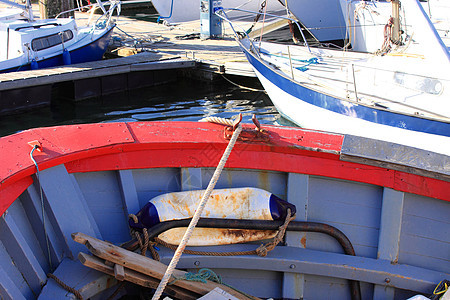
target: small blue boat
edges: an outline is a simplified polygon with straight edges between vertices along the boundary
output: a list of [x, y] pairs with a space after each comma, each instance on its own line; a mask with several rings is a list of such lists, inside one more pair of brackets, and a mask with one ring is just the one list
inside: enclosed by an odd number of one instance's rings
[[[397, 144], [365, 138], [290, 127], [267, 126], [259, 127], [243, 124], [241, 132], [215, 187], [211, 200], [197, 226], [211, 242], [186, 249], [210, 253], [205, 256], [195, 252], [184, 253], [177, 265], [177, 278], [164, 292], [174, 299], [196, 299], [209, 292], [204, 289], [219, 283], [210, 281], [188, 281], [182, 269], [194, 274], [205, 268], [221, 276], [221, 282], [233, 287], [221, 286], [239, 299], [251, 297], [282, 299], [406, 299], [418, 294], [430, 296], [441, 281], [450, 279], [450, 157]], [[0, 166], [0, 293], [1, 299], [105, 299], [115, 293], [112, 299], [149, 293], [155, 288], [174, 253], [170, 245], [178, 242], [164, 238], [176, 227], [186, 227], [192, 214], [191, 202], [183, 194], [197, 195], [206, 188], [235, 128], [209, 123], [179, 122], [137, 122], [133, 123], [109, 123], [37, 128], [0, 138], [1, 161]], [[278, 246], [260, 256], [254, 252], [264, 241], [255, 242], [255, 231], [263, 239], [274, 232], [278, 234], [280, 226], [286, 229]], [[147, 229], [147, 240], [152, 243], [137, 254], [131, 251], [137, 243], [135, 233]], [[221, 229], [216, 238], [226, 243], [215, 243], [209, 228]], [[147, 210], [153, 224], [143, 224]], [[231, 251], [240, 251], [231, 257], [218, 254]], [[295, 219], [284, 225], [286, 217], [295, 213]], [[258, 216], [258, 211], [266, 212], [264, 218]]]
[[9, 4], [13, 4], [18, 7], [22, 7], [25, 13], [18, 15], [14, 9], [14, 16], [4, 16], [0, 21], [1, 42], [0, 57], [0, 72], [8, 72], [30, 70], [100, 60], [109, 44], [112, 32], [115, 26], [112, 16], [116, 9], [120, 13], [120, 2], [112, 4], [107, 12], [102, 4], [101, 6], [104, 12], [93, 24], [82, 26], [77, 25], [74, 18], [62, 18], [35, 20], [32, 14], [30, 2], [24, 6], [16, 4], [6, 0], [1, 0]]

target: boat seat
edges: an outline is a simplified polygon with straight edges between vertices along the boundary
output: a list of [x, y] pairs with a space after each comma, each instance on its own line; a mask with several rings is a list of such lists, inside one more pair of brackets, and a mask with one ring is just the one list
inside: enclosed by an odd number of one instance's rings
[[[115, 285], [119, 282], [113, 277], [84, 266], [77, 260], [72, 260], [66, 257], [53, 273], [58, 278], [67, 285], [74, 288], [80, 292], [84, 299], [87, 299], [112, 288], [111, 294], [115, 289]], [[39, 300], [62, 299], [76, 299], [75, 295], [69, 292], [55, 282], [55, 280], [49, 278], [41, 293], [38, 298]]]

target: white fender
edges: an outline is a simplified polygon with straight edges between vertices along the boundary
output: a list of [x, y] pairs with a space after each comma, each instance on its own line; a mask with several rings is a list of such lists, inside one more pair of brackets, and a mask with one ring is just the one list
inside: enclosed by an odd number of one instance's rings
[[[237, 188], [213, 190], [202, 214], [202, 218], [220, 218], [239, 219], [262, 220], [271, 220], [278, 219], [283, 215], [282, 208], [279, 204], [285, 202], [269, 192], [261, 189], [248, 187], [246, 188]], [[149, 228], [161, 222], [173, 220], [191, 218], [193, 215], [204, 193], [204, 189], [195, 191], [179, 192], [164, 194], [156, 197], [149, 201], [141, 210], [137, 215], [141, 228], [145, 227]], [[188, 243], [188, 246], [200, 246], [229, 244], [247, 242], [271, 238], [275, 235], [274, 231], [227, 229], [196, 228]], [[160, 239], [171, 244], [178, 245], [184, 234], [187, 228], [174, 228], [159, 235]], [[132, 227], [138, 228], [138, 226], [133, 226], [135, 222], [129, 221]]]

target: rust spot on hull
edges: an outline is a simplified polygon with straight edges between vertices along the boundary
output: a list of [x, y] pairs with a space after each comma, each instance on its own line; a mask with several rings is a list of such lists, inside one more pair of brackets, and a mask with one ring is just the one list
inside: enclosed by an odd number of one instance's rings
[[304, 234], [301, 239], [300, 242], [303, 248], [306, 248], [306, 235]]

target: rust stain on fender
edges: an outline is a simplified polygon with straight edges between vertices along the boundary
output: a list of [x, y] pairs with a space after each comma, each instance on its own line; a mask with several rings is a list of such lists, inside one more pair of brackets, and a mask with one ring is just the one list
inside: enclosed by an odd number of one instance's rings
[[[232, 229], [201, 228], [200, 228], [196, 228], [193, 233], [187, 245], [190, 246], [205, 246], [222, 245], [243, 243], [268, 239], [272, 238], [276, 235], [276, 231], [266, 230], [254, 230]], [[160, 239], [170, 244], [179, 245], [180, 242], [187, 228], [173, 228], [159, 235]]]

